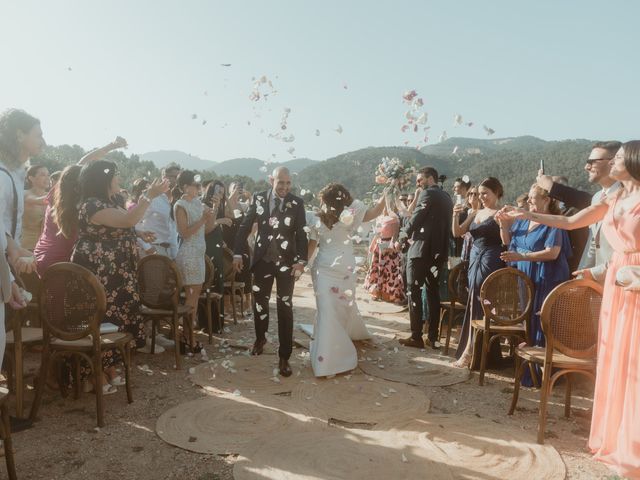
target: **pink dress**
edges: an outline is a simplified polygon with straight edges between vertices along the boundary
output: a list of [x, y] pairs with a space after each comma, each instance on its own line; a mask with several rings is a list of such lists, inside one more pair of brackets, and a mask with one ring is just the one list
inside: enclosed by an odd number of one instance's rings
[[595, 459], [611, 465], [619, 474], [632, 479], [640, 479], [640, 291], [627, 291], [615, 284], [616, 274], [619, 268], [628, 265], [640, 265], [640, 203], [617, 220], [614, 216], [616, 196], [603, 221], [602, 229], [614, 251], [608, 267], [600, 316], [597, 372], [589, 446], [595, 455]]
[[58, 262], [69, 262], [78, 234], [74, 233], [71, 238], [67, 238], [60, 234], [57, 226], [53, 219], [53, 197], [56, 186], [49, 193], [46, 200], [47, 207], [46, 207], [43, 230], [34, 249], [34, 255], [36, 259], [36, 267], [38, 275], [41, 277], [49, 266]]

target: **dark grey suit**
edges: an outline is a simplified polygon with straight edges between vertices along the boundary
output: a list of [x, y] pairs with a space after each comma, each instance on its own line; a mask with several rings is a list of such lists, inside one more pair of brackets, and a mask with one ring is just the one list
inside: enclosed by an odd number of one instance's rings
[[409, 307], [412, 337], [417, 340], [422, 338], [423, 314], [421, 292], [422, 285], [426, 283], [429, 312], [429, 328], [428, 337], [431, 342], [438, 340], [439, 313], [440, 309], [439, 274], [446, 262], [448, 257], [453, 205], [450, 196], [439, 187], [434, 185], [423, 190], [420, 195], [416, 208], [404, 229], [407, 236], [412, 242], [408, 250], [407, 277], [409, 300]]

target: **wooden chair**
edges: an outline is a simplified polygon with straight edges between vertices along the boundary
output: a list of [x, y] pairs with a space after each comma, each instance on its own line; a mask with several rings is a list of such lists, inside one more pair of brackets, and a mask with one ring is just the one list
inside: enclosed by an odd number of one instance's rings
[[41, 402], [50, 365], [56, 358], [70, 356], [74, 359], [75, 392], [77, 397], [80, 392], [80, 359], [86, 360], [91, 368], [95, 388], [97, 411], [97, 423], [99, 427], [104, 427], [104, 413], [102, 384], [103, 372], [102, 361], [103, 353], [110, 350], [117, 350], [123, 357], [128, 403], [132, 402], [130, 371], [130, 350], [133, 337], [130, 333], [121, 332], [104, 334], [100, 334], [100, 325], [105, 316], [106, 306], [106, 295], [102, 285], [94, 274], [82, 266], [67, 262], [60, 262], [49, 267], [44, 275], [40, 301], [43, 330], [43, 340], [42, 361], [36, 388], [36, 393], [30, 416], [32, 422], [36, 418]]
[[541, 314], [542, 329], [545, 337], [545, 347], [529, 346], [516, 348], [516, 373], [512, 402], [508, 414], [513, 415], [517, 404], [521, 379], [526, 367], [534, 363], [542, 366], [543, 378], [540, 393], [539, 422], [537, 441], [543, 445], [548, 398], [557, 380], [564, 375], [566, 379], [565, 404], [565, 417], [570, 417], [571, 397], [571, 379], [570, 374], [577, 373], [585, 375], [595, 381], [596, 366], [597, 328], [603, 289], [601, 285], [590, 280], [578, 279], [564, 282], [551, 291], [543, 303]]
[[529, 277], [515, 268], [507, 267], [498, 270], [490, 274], [483, 283], [480, 290], [480, 299], [483, 311], [483, 320], [471, 320], [471, 326], [476, 330], [476, 334], [482, 332], [482, 343], [479, 379], [479, 385], [483, 386], [488, 354], [493, 342], [498, 341], [502, 337], [507, 337], [513, 340], [521, 339], [530, 345], [528, 324], [532, 309], [534, 286]]
[[240, 296], [241, 311], [244, 312], [244, 296], [245, 282], [236, 282], [236, 272], [233, 267], [233, 251], [225, 246], [223, 249], [223, 293], [230, 296], [230, 301], [232, 309], [234, 324], [237, 324], [236, 301], [236, 296]]
[[[215, 277], [215, 267], [211, 259], [206, 255], [204, 256], [205, 268], [205, 280], [203, 284], [199, 300], [205, 312], [207, 320], [209, 345], [212, 343], [212, 334], [214, 331], [218, 332], [222, 331], [223, 326], [221, 324], [222, 320], [220, 318], [222, 295], [213, 291], [213, 284]], [[217, 318], [215, 327], [214, 328], [211, 308], [215, 300], [216, 304], [216, 314]], [[184, 296], [184, 291], [180, 296]]]
[[190, 327], [190, 331], [194, 328], [186, 323], [192, 321], [193, 309], [188, 306], [180, 304], [180, 295], [183, 290], [181, 276], [173, 260], [161, 255], [149, 255], [139, 260], [137, 269], [139, 293], [141, 302], [140, 312], [145, 319], [150, 319], [152, 324], [151, 341], [151, 352], [155, 353], [155, 343], [156, 333], [162, 320], [170, 324], [175, 343], [175, 369], [181, 369], [179, 322], [182, 317], [185, 330]]
[[8, 385], [10, 390], [15, 396], [16, 416], [22, 419], [24, 411], [24, 350], [43, 343], [43, 332], [42, 328], [29, 327], [22, 326], [26, 323], [26, 310], [13, 311], [7, 318], [6, 329], [6, 343], [5, 358], [7, 367]]
[[0, 437], [3, 441], [3, 445], [8, 477], [11, 480], [17, 479], [15, 467], [13, 448], [12, 442], [8, 409], [7, 405], [8, 397], [8, 390], [4, 388], [0, 387]]
[[466, 280], [466, 273], [468, 266], [468, 262], [462, 262], [457, 265], [449, 272], [447, 289], [448, 287], [449, 300], [440, 302], [440, 327], [439, 331], [442, 332], [442, 325], [446, 314], [448, 320], [447, 325], [447, 330], [444, 353], [446, 355], [448, 354], [450, 342], [453, 319], [460, 313], [464, 314], [468, 295], [468, 286]]

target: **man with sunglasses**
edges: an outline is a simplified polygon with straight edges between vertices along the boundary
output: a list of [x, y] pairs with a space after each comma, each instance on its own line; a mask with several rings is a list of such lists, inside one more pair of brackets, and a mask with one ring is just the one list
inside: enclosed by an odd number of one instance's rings
[[[541, 171], [537, 178], [537, 182], [539, 186], [549, 191], [550, 196], [562, 202], [568, 207], [573, 207], [579, 210], [600, 202], [605, 197], [610, 197], [621, 185], [609, 176], [611, 160], [622, 145], [620, 141], [607, 141], [594, 144], [584, 167], [590, 183], [600, 185], [601, 189], [593, 195], [553, 181], [552, 176], [544, 175]], [[578, 268], [573, 274], [581, 277], [603, 282], [606, 272], [606, 265], [613, 251], [605, 236], [600, 233], [601, 221], [589, 226], [589, 238]]]

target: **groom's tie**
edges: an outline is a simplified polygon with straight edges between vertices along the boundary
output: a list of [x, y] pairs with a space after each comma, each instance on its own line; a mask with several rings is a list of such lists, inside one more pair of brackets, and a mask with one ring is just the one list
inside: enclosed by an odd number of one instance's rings
[[275, 205], [274, 209], [272, 213], [272, 214], [278, 212], [279, 212], [280, 208], [281, 202], [282, 201], [280, 197], [276, 196], [274, 199]]

